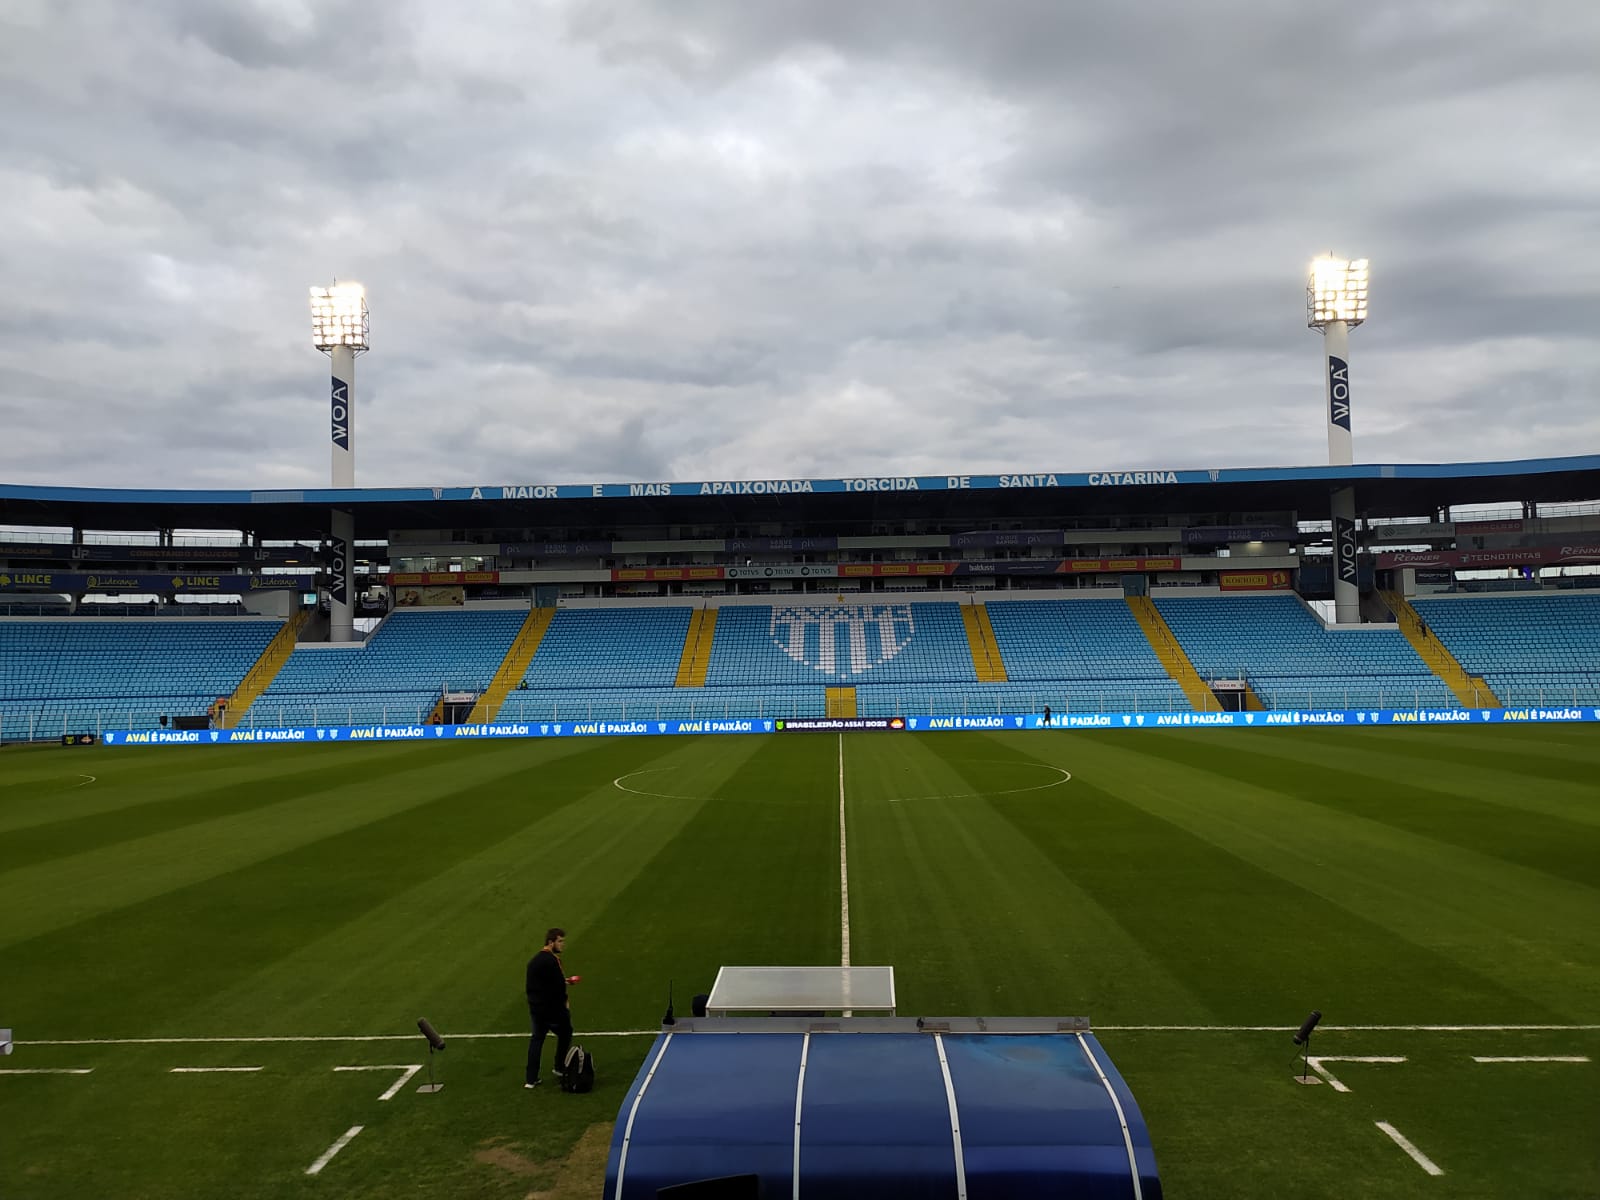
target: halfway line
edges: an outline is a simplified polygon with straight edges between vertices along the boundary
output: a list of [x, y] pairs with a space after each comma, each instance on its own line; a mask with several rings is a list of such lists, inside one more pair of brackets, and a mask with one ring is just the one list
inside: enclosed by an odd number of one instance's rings
[[838, 746], [839, 815], [840, 850], [841, 926], [841, 943], [842, 947], [841, 966], [850, 967], [850, 940], [845, 805], [845, 786], [842, 733], [840, 732]]

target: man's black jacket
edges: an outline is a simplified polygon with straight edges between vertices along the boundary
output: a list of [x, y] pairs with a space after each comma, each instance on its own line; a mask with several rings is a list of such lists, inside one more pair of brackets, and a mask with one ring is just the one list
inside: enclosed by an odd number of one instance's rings
[[527, 965], [526, 980], [526, 993], [530, 1010], [536, 1015], [559, 1019], [565, 1012], [567, 1007], [567, 985], [562, 965], [558, 956], [547, 947], [537, 952]]

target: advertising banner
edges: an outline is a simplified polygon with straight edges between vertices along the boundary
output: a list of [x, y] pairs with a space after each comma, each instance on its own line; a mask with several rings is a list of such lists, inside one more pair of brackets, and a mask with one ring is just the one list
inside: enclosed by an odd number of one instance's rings
[[1218, 579], [1220, 588], [1225, 591], [1250, 590], [1279, 590], [1291, 588], [1293, 574], [1287, 570], [1270, 570], [1253, 572], [1241, 571], [1219, 571]]
[[770, 552], [806, 552], [829, 551], [838, 549], [838, 538], [831, 536], [808, 536], [804, 537], [752, 537], [727, 539], [725, 544], [728, 551], [735, 553]]
[[755, 564], [744, 566], [728, 566], [723, 571], [723, 577], [732, 580], [815, 578], [838, 578], [839, 568], [837, 564], [798, 563], [794, 564]]
[[499, 571], [473, 571], [469, 572], [392, 572], [381, 581], [391, 586], [417, 586], [483, 584], [497, 584], [500, 579]]
[[1550, 708], [1374, 710], [1278, 710], [1247, 712], [1101, 713], [1054, 713], [1048, 727], [1040, 714], [942, 715], [872, 718], [712, 718], [689, 720], [516, 721], [474, 725], [379, 725], [210, 730], [113, 730], [100, 735], [103, 746], [268, 744], [275, 743], [403, 741], [606, 736], [654, 736], [866, 731], [925, 732], [975, 730], [1048, 731], [1079, 729], [1150, 729], [1227, 727], [1294, 728], [1330, 726], [1386, 726], [1567, 723], [1600, 723], [1600, 706], [1559, 706]]
[[1474, 535], [1479, 536], [1489, 534], [1522, 533], [1525, 529], [1525, 522], [1520, 519], [1502, 519], [1498, 520], [1470, 521], [1456, 521], [1454, 528], [1457, 535]]
[[1088, 559], [1079, 558], [1067, 559], [1057, 564], [1054, 569], [1058, 573], [1133, 573], [1149, 571], [1177, 571], [1182, 569], [1182, 560], [1178, 557], [1125, 557]]
[[1358, 581], [1358, 550], [1355, 520], [1336, 516], [1332, 521], [1336, 581], [1356, 586]]
[[953, 562], [891, 562], [887, 563], [854, 563], [840, 564], [838, 568], [839, 578], [872, 577], [897, 577], [944, 576], [957, 574], [958, 564]]
[[298, 590], [312, 583], [313, 576], [268, 575], [82, 572], [0, 570], [0, 591], [41, 591], [74, 594], [164, 594], [168, 593], [235, 594], [268, 590]]
[[[611, 572], [612, 581], [619, 582], [685, 581], [700, 580], [717, 580], [725, 577], [724, 568], [716, 566], [695, 566], [687, 567], [631, 568], [616, 569]], [[744, 578], [754, 578], [758, 576], [751, 575]]]
[[394, 594], [396, 607], [410, 608], [451, 607], [465, 606], [465, 588], [460, 586], [437, 586], [415, 587], [409, 586], [396, 588]]
[[1244, 542], [1293, 542], [1298, 536], [1297, 530], [1286, 526], [1260, 526], [1240, 525], [1236, 526], [1208, 526], [1187, 528], [1182, 531], [1182, 539], [1185, 545], [1219, 545]]
[[506, 557], [598, 557], [612, 553], [614, 544], [610, 541], [582, 541], [578, 542], [551, 542], [503, 543], [498, 546], [498, 555]]
[[1004, 548], [1011, 547], [1024, 548], [1038, 546], [1062, 546], [1066, 541], [1063, 530], [1035, 530], [991, 531], [978, 531], [951, 535], [950, 545], [959, 548]]
[[1600, 538], [1581, 542], [1575, 541], [1563, 544], [1483, 550], [1404, 552], [1383, 553], [1377, 556], [1377, 567], [1382, 568], [1405, 567], [1424, 567], [1478, 570], [1505, 567], [1580, 564], [1600, 561]]

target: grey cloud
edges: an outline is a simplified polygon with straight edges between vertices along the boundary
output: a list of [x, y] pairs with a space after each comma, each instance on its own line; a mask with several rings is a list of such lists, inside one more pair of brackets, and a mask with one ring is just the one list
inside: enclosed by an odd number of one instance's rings
[[327, 479], [325, 363], [307, 343], [304, 288], [339, 274], [371, 289], [374, 349], [357, 368], [357, 447], [363, 484], [1142, 467], [1317, 462], [1324, 456], [1318, 341], [1304, 329], [1302, 272], [1308, 255], [1327, 248], [1374, 258], [1373, 320], [1354, 337], [1361, 458], [1484, 458], [1592, 447], [1600, 430], [1582, 388], [1599, 370], [1600, 186], [1590, 168], [1600, 10], [1589, 4], [1346, 6], [1339, 19], [1263, 1], [1193, 4], [727, 2], [438, 5], [81, 0], [35, 7], [0, 34], [0, 272], [26, 301], [0, 320], [0, 477], [14, 481], [314, 485]]

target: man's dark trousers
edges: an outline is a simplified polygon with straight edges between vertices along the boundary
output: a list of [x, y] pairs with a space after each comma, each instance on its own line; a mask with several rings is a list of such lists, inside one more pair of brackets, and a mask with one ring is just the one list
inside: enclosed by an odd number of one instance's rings
[[570, 1011], [563, 1009], [557, 1014], [541, 1014], [530, 1009], [532, 1031], [529, 1044], [525, 1077], [525, 1083], [538, 1082], [543, 1045], [548, 1033], [553, 1032], [557, 1035], [554, 1065], [558, 1075], [574, 1037]]

